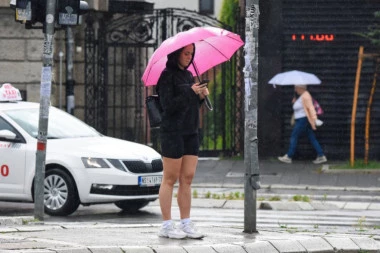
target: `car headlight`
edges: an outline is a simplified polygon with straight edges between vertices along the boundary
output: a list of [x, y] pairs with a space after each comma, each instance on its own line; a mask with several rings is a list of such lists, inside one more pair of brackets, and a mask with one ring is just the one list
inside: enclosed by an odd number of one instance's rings
[[86, 169], [87, 168], [110, 168], [108, 164], [103, 160], [105, 159], [99, 158], [85, 157], [81, 157], [82, 161]]

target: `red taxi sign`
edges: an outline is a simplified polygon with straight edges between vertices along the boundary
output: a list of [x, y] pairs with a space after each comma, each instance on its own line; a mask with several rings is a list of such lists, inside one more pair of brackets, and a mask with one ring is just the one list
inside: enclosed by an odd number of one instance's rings
[[19, 90], [11, 85], [10, 83], [4, 83], [0, 88], [0, 101], [17, 101], [22, 100], [21, 94]]

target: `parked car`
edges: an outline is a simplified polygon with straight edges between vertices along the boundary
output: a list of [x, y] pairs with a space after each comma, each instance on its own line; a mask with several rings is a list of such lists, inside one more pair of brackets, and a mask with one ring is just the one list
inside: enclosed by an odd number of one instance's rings
[[[69, 215], [76, 211], [80, 204], [85, 206], [100, 203], [113, 203], [120, 208], [126, 211], [133, 212], [145, 206], [158, 198], [158, 193], [162, 178], [162, 162], [161, 155], [153, 149], [145, 145], [105, 136], [75, 117], [57, 108], [50, 106], [49, 112], [44, 185], [44, 212], [53, 216], [62, 216]], [[34, 177], [36, 169], [36, 162], [37, 142], [39, 115], [39, 103], [16, 101], [9, 102], [4, 100], [0, 102], [0, 200], [9, 201], [33, 202], [34, 189]]]

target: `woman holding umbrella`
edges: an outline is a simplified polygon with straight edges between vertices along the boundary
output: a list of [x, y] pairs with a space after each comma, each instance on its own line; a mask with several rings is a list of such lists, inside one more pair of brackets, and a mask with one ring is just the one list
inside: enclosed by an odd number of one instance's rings
[[291, 134], [290, 143], [287, 154], [286, 154], [277, 158], [282, 162], [287, 163], [292, 163], [292, 157], [294, 156], [299, 138], [301, 135], [306, 133], [312, 145], [317, 153], [317, 157], [312, 163], [319, 164], [328, 161], [315, 135], [317, 115], [314, 107], [312, 102], [312, 98], [310, 94], [307, 90], [307, 85], [295, 85], [295, 92], [299, 97], [292, 100], [295, 120], [295, 124]]
[[[206, 84], [195, 83], [194, 78], [191, 72], [187, 70], [194, 58], [195, 48], [194, 43], [168, 54], [166, 67], [162, 72], [157, 84], [157, 90], [163, 110], [161, 126], [160, 127], [161, 151], [163, 158], [163, 179], [159, 193], [159, 198], [163, 221], [162, 227], [159, 232], [159, 236], [177, 239], [181, 239], [186, 237], [193, 238], [201, 238], [205, 236], [197, 232], [190, 218], [191, 200], [191, 185], [196, 169], [198, 161], [199, 143], [199, 109], [201, 104], [209, 93]], [[181, 220], [179, 228], [176, 228], [171, 216], [171, 212], [173, 188], [178, 179], [179, 182], [177, 200], [180, 212], [180, 216]]]

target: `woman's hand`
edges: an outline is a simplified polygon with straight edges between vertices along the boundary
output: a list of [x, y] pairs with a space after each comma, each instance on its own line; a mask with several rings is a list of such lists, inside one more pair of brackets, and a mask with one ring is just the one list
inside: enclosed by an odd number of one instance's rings
[[199, 94], [199, 96], [201, 99], [205, 99], [205, 97], [209, 95], [209, 91], [207, 87], [202, 91], [203, 92]]
[[202, 98], [203, 98], [207, 95], [209, 95], [209, 92], [207, 87], [207, 83], [199, 84], [201, 83], [196, 83], [191, 86], [191, 87], [195, 93], [201, 97]]

